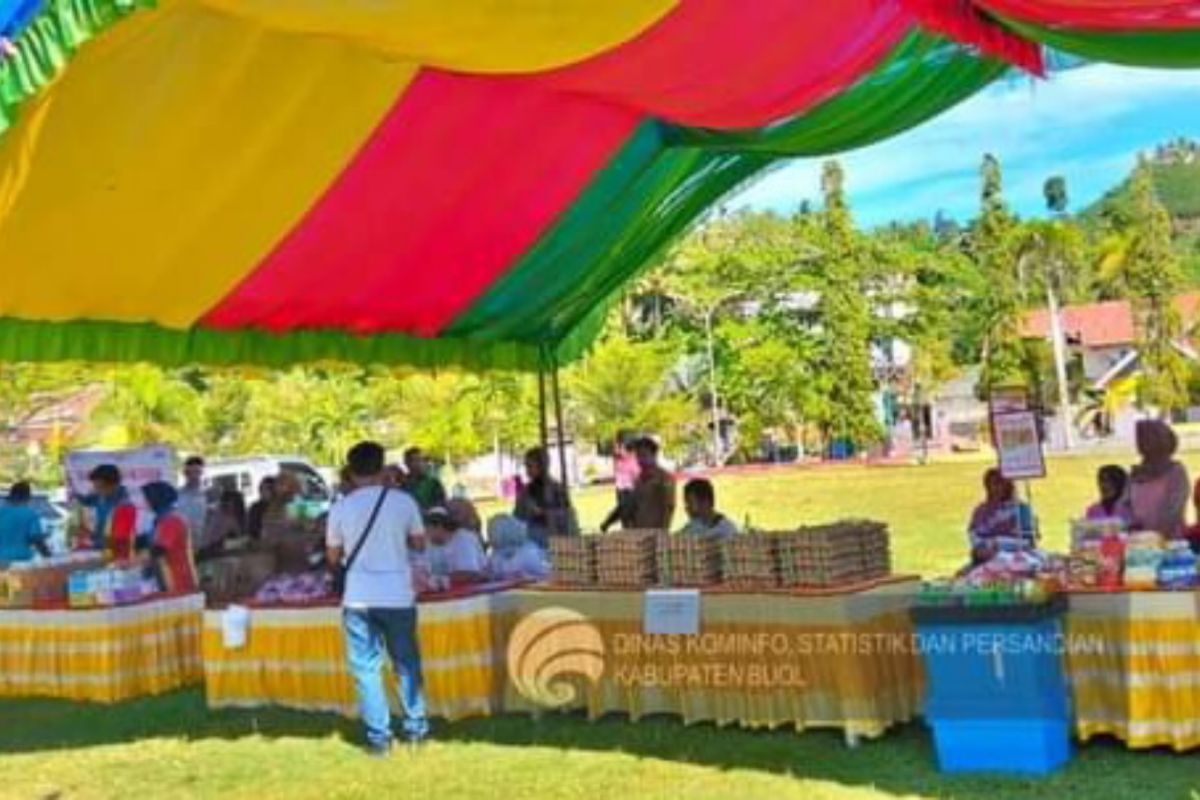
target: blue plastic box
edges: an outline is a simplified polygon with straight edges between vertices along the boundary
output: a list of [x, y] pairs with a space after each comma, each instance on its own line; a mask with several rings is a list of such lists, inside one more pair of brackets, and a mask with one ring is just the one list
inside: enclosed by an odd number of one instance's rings
[[926, 673], [925, 716], [933, 731], [939, 767], [943, 772], [984, 772], [1044, 775], [1064, 765], [1071, 757], [1071, 719], [1070, 696], [1062, 665], [1061, 606], [1051, 606], [1009, 613], [997, 608], [914, 609]]
[[1045, 776], [1065, 765], [1071, 758], [1070, 721], [1065, 719], [1012, 719], [974, 720], [945, 719], [930, 720], [940, 771], [947, 773], [982, 772]]

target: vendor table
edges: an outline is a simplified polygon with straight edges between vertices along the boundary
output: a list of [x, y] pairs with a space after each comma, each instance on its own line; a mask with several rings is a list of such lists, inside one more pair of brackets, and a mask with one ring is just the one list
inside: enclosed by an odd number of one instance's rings
[[[207, 701], [210, 708], [276, 705], [301, 710], [333, 712], [355, 717], [358, 712], [353, 685], [347, 670], [340, 608], [329, 605], [312, 607], [250, 608], [247, 640], [241, 648], [226, 648], [223, 632], [223, 611], [208, 611], [205, 616], [203, 646]], [[504, 672], [497, 653], [510, 599], [502, 590], [512, 587], [508, 584], [476, 588], [472, 593], [459, 592], [438, 598], [422, 598], [418, 613], [418, 632], [429, 715], [452, 720], [497, 712]]]
[[109, 703], [166, 692], [201, 681], [202, 673], [200, 657], [200, 635], [204, 598], [199, 594], [155, 599], [131, 606], [81, 610], [0, 610], [0, 697], [43, 697]]
[[1169, 746], [1179, 751], [1200, 746], [1200, 592], [1133, 592], [1125, 593], [1072, 593], [1066, 622], [1068, 678], [1073, 688], [1077, 734], [1083, 741], [1100, 734], [1113, 734], [1134, 748]]
[[[575, 698], [558, 706], [585, 709], [592, 719], [611, 712], [627, 713], [632, 719], [662, 713], [680, 716], [687, 723], [706, 721], [752, 728], [831, 727], [843, 729], [849, 742], [880, 735], [891, 725], [912, 719], [919, 712], [923, 690], [923, 675], [908, 612], [919, 585], [916, 578], [894, 578], [838, 591], [743, 594], [714, 590], [701, 592], [699, 633], [695, 635], [644, 635], [644, 593], [636, 591], [583, 591], [528, 589], [515, 592], [514, 620], [525, 620], [542, 611], [545, 621], [572, 620], [586, 635], [564, 640], [564, 646], [599, 653], [602, 660], [591, 669], [569, 653], [562, 672], [584, 672], [590, 679], [576, 682]], [[506, 687], [505, 710], [540, 713], [546, 704], [509, 681]], [[530, 647], [541, 652], [533, 663], [515, 666], [520, 653], [508, 653], [510, 668], [533, 674], [556, 669], [543, 641]]]

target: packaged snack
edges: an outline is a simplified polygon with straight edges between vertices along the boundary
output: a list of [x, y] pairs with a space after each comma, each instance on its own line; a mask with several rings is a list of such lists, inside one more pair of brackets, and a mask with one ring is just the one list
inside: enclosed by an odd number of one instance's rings
[[1158, 566], [1157, 583], [1160, 588], [1167, 589], [1190, 589], [1200, 584], [1200, 578], [1198, 574], [1197, 559], [1187, 542], [1172, 542], [1166, 549]]

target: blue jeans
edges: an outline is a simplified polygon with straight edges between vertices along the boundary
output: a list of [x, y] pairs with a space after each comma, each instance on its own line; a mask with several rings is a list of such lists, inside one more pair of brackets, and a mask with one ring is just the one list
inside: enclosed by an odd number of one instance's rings
[[399, 695], [404, 714], [403, 729], [407, 739], [424, 738], [429, 730], [424, 697], [421, 664], [416, 632], [417, 612], [414, 607], [403, 609], [380, 608], [362, 609], [344, 609], [343, 616], [349, 667], [355, 685], [368, 742], [372, 747], [384, 747], [391, 743], [393, 736], [389, 703], [382, 672], [385, 651], [390, 657], [399, 682]]

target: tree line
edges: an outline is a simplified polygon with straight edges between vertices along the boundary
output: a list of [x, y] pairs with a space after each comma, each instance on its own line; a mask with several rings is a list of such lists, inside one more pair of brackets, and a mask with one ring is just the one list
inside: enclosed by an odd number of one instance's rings
[[[981, 161], [978, 215], [964, 227], [938, 213], [931, 221], [864, 229], [855, 223], [843, 168], [832, 160], [822, 170], [820, 208], [802, 204], [792, 213], [717, 210], [669, 249], [615, 306], [598, 345], [564, 374], [567, 426], [577, 439], [608, 445], [624, 431], [654, 431], [677, 458], [753, 458], [764, 438], [820, 451], [840, 442], [864, 449], [884, 439], [879, 399], [935, 387], [970, 366], [981, 367], [980, 394], [992, 386], [1017, 382], [1029, 385], [1047, 409], [1077, 400], [1081, 386], [1044, 343], [1020, 338], [1021, 317], [1031, 308], [1105, 299], [1128, 299], [1133, 305], [1144, 369], [1140, 400], [1160, 410], [1187, 406], [1197, 385], [1194, 369], [1174, 345], [1186, 332], [1170, 300], [1190, 283], [1197, 255], [1157, 195], [1155, 170], [1179, 148], [1160, 150], [1157, 161], [1141, 160], [1128, 183], [1086, 212], [1072, 215], [1066, 182], [1052, 175], [1045, 183], [1046, 218], [1023, 220], [1012, 212], [1005, 196], [1001, 164], [989, 155]], [[63, 449], [83, 445], [120, 446], [164, 440], [183, 450], [217, 456], [271, 452], [303, 454], [322, 464], [336, 464], [352, 442], [370, 437], [398, 448], [412, 443], [453, 464], [494, 451], [516, 452], [539, 438], [537, 382], [532, 376], [324, 366], [269, 373], [250, 370], [162, 369], [147, 365], [99, 367], [70, 365], [0, 365], [0, 475], [54, 474]], [[82, 430], [56, 432], [38, 449], [17, 444], [12, 434], [36, 410], [84, 386], [96, 386], [102, 399]]]

